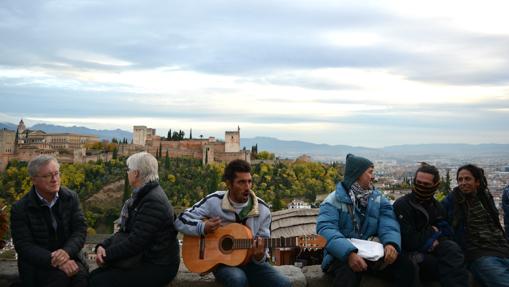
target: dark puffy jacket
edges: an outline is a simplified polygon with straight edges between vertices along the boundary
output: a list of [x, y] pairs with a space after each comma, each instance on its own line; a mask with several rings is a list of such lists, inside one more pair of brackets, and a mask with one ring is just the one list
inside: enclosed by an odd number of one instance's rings
[[[433, 198], [427, 207], [416, 202], [414, 195], [410, 193], [398, 199], [394, 204], [394, 210], [399, 221], [401, 230], [402, 247], [404, 252], [425, 252], [431, 247], [434, 240], [443, 238], [452, 239], [452, 230], [447, 221], [446, 212], [437, 200]], [[439, 231], [435, 231], [432, 226], [438, 227]]]
[[42, 202], [37, 196], [33, 186], [31, 191], [13, 205], [11, 212], [11, 232], [15, 248], [18, 255], [18, 265], [21, 279], [24, 281], [24, 286], [35, 284], [34, 274], [32, 268], [51, 268], [51, 252], [61, 248], [67, 252], [72, 259], [85, 263], [81, 256], [80, 251], [83, 247], [86, 239], [86, 234], [87, 228], [82, 211], [79, 204], [79, 200], [76, 193], [64, 187], [59, 190], [59, 197], [56, 204], [53, 206], [58, 224], [56, 233], [51, 226], [49, 207], [42, 206]]
[[143, 253], [142, 261], [162, 265], [178, 265], [180, 261], [179, 252], [179, 244], [176, 236], [177, 232], [174, 227], [174, 211], [166, 195], [158, 183], [152, 182], [147, 184], [139, 190], [132, 206], [129, 210], [125, 231], [129, 234], [127, 239], [117, 244], [112, 244], [112, 237], [105, 240], [102, 244], [106, 251], [105, 263], [134, 256]]

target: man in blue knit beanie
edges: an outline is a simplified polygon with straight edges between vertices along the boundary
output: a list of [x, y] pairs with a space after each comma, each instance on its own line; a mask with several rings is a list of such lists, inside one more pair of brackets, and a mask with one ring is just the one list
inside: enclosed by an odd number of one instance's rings
[[373, 163], [369, 160], [365, 158], [351, 154], [348, 154], [346, 158], [346, 163], [344, 171], [344, 176], [343, 185], [345, 189], [349, 190], [353, 183], [369, 168], [374, 168]]
[[[343, 181], [338, 183], [335, 190], [322, 202], [317, 220], [317, 233], [327, 239], [322, 266], [323, 271], [333, 276], [333, 286], [341, 286], [354, 287], [359, 286], [362, 276], [367, 272], [385, 277], [394, 278], [394, 286], [415, 286], [415, 268], [408, 258], [402, 256], [398, 256], [401, 251], [401, 244], [400, 227], [395, 215], [391, 203], [372, 185], [374, 166], [371, 161], [363, 157], [347, 154]], [[348, 239], [370, 240], [376, 238], [383, 246], [384, 255], [379, 259], [374, 259], [371, 254], [359, 256], [359, 249]]]

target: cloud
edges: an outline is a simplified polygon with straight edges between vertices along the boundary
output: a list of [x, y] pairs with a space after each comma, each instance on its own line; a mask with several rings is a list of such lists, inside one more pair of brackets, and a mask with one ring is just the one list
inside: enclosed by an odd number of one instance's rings
[[[330, 135], [341, 131], [359, 141], [366, 139], [365, 134], [374, 133], [382, 137], [382, 130], [397, 139], [427, 140], [422, 134], [442, 130], [465, 140], [470, 128], [492, 132], [489, 136], [508, 139], [501, 123], [508, 121], [508, 67], [509, 34], [493, 23], [508, 24], [499, 1], [480, 6], [456, 1], [452, 4], [433, 1], [426, 4], [385, 1], [227, 1], [185, 2], [154, 0], [144, 1], [35, 1], [0, 1], [0, 87], [1, 113], [9, 116], [30, 114], [33, 118], [69, 121], [81, 118], [98, 123], [105, 119], [134, 117], [163, 125], [183, 123], [188, 125], [215, 123], [220, 126], [236, 121], [257, 131], [297, 137], [299, 130], [314, 134], [316, 139], [340, 140]], [[485, 11], [485, 16], [476, 14], [476, 10]]]

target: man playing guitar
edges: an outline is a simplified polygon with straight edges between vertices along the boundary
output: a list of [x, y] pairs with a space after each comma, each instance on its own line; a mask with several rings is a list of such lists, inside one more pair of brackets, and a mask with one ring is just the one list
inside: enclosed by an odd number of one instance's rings
[[249, 163], [243, 160], [234, 160], [227, 165], [224, 172], [223, 179], [228, 186], [228, 191], [218, 191], [208, 195], [181, 214], [177, 219], [175, 223], [177, 230], [187, 235], [202, 236], [215, 232], [219, 227], [231, 223], [241, 223], [250, 229], [254, 237], [252, 256], [247, 264], [235, 267], [221, 264], [212, 271], [217, 280], [225, 286], [291, 286], [289, 279], [278, 272], [267, 261], [267, 250], [264, 245], [263, 238], [270, 238], [271, 211], [264, 201], [257, 197], [251, 189], [252, 185], [251, 168]]

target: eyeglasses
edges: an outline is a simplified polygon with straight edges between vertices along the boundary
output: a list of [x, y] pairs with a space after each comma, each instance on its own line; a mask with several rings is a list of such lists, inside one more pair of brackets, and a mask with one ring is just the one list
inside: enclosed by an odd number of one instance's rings
[[38, 177], [43, 179], [47, 181], [50, 181], [53, 177], [57, 179], [61, 176], [60, 175], [59, 171], [52, 173], [45, 174], [47, 175], [36, 176], [34, 177]]

